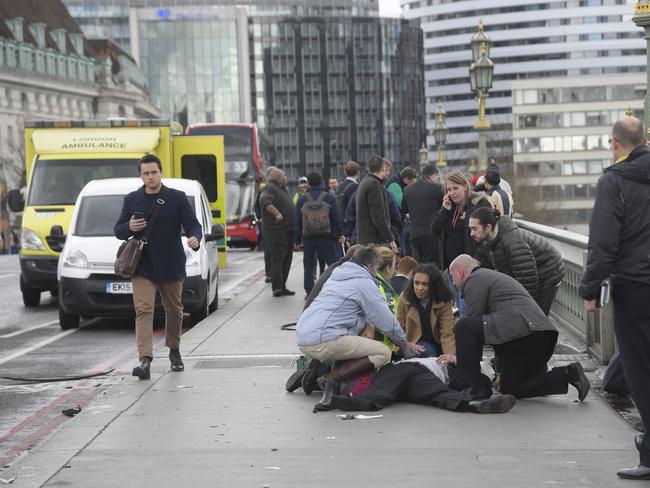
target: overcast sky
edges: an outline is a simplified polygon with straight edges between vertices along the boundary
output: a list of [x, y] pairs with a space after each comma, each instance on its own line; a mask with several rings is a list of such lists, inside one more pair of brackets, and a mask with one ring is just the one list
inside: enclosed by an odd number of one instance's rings
[[401, 14], [400, 4], [400, 0], [379, 0], [380, 15], [384, 17], [399, 17]]

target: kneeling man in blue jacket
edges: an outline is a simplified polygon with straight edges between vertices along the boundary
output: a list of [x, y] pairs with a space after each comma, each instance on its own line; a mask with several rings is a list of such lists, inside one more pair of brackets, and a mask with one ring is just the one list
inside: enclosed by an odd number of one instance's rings
[[324, 393], [322, 399], [314, 408], [314, 412], [330, 410], [336, 384], [382, 366], [388, 362], [392, 353], [384, 343], [358, 335], [369, 322], [403, 350], [404, 357], [412, 357], [424, 351], [421, 346], [408, 342], [403, 330], [380, 293], [374, 277], [380, 264], [380, 259], [373, 245], [358, 250], [352, 259], [336, 268], [318, 296], [302, 314], [297, 323], [297, 344], [305, 356], [322, 361], [335, 361], [331, 372], [319, 378], [318, 382]]

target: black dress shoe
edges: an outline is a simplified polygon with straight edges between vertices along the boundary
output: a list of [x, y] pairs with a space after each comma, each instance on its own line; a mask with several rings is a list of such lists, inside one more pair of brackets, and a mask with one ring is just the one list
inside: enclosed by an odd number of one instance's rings
[[317, 380], [319, 376], [319, 372], [321, 364], [321, 362], [313, 358], [305, 369], [305, 373], [302, 378], [301, 385], [306, 395], [310, 395], [318, 386]]
[[577, 389], [579, 397], [579, 401], [583, 401], [586, 397], [590, 389], [590, 385], [589, 381], [585, 375], [581, 364], [577, 362], [566, 365], [566, 372], [567, 382]]
[[499, 413], [504, 413], [510, 410], [515, 405], [516, 401], [515, 396], [508, 394], [502, 395], [496, 392], [490, 399], [476, 400], [469, 401], [469, 410], [473, 412], [482, 414]]
[[269, 276], [266, 276], [265, 279], [265, 283], [270, 283], [272, 280], [273, 279]]
[[650, 480], [650, 467], [639, 465], [633, 468], [627, 468], [617, 471], [617, 476], [622, 479], [637, 480]]
[[144, 380], [145, 379], [150, 379], [150, 364], [153, 358], [146, 357], [142, 357], [141, 360], [140, 365], [132, 369], [132, 375]]
[[275, 297], [279, 297], [283, 295], [283, 294], [282, 290], [274, 290], [273, 292], [273, 296]]
[[171, 371], [179, 372], [184, 370], [184, 364], [181, 357], [179, 349], [170, 349], [169, 357], [171, 364]]
[[286, 296], [291, 296], [295, 295], [295, 291], [292, 291], [286, 288], [285, 288], [281, 291], [281, 295]]

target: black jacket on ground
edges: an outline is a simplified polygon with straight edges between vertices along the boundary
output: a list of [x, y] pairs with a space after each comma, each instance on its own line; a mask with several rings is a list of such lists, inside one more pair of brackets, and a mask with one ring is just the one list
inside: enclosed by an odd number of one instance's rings
[[553, 288], [562, 281], [565, 271], [563, 259], [559, 252], [543, 238], [524, 229], [520, 229], [509, 217], [501, 217], [496, 226], [497, 234], [494, 239], [485, 243], [490, 253], [495, 270], [508, 275], [514, 278], [523, 285], [533, 298], [537, 298], [539, 293], [543, 290]]
[[587, 267], [583, 275], [579, 291], [580, 296], [587, 300], [595, 299], [599, 294], [601, 282], [611, 276], [612, 285], [627, 283], [639, 283], [650, 284], [650, 149], [644, 146], [638, 146], [620, 163], [608, 167], [598, 181], [594, 206], [590, 226]]
[[[485, 194], [472, 192], [470, 201], [465, 208], [461, 218], [464, 229], [463, 240], [464, 238], [464, 248], [463, 253], [470, 255], [481, 261], [482, 266], [492, 267], [488, 256], [482, 255], [485, 253], [477, 252], [477, 243], [470, 237], [469, 222], [469, 217], [477, 208], [486, 207], [493, 207]], [[445, 246], [446, 234], [444, 228], [451, 223], [453, 216], [457, 206], [453, 203], [451, 210], [441, 207], [432, 224], [432, 234], [440, 239], [440, 246], [443, 268], [447, 269], [448, 265], [458, 256], [447, 256], [445, 252]]]
[[[285, 188], [281, 186], [275, 181], [270, 181], [261, 194], [259, 199], [262, 216], [262, 225], [265, 238], [271, 238], [275, 236], [287, 233], [293, 233], [295, 207]], [[266, 206], [270, 204], [274, 205], [284, 218], [281, 222], [276, 222], [274, 215], [266, 210]]]
[[432, 181], [428, 178], [423, 177], [405, 188], [402, 203], [402, 211], [404, 214], [408, 213], [410, 217], [410, 223], [409, 230], [411, 239], [431, 236], [431, 226], [442, 205], [443, 195], [443, 189], [440, 184]]
[[380, 178], [372, 174], [368, 174], [363, 179], [359, 185], [356, 194], [356, 218], [357, 242], [364, 245], [375, 243], [386, 243], [395, 240], [391, 231], [388, 201], [386, 191]]

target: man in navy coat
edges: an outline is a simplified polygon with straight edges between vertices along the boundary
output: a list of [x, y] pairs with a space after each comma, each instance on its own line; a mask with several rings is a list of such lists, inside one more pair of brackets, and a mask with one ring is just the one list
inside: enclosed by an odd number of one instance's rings
[[183, 281], [186, 276], [185, 265], [186, 258], [181, 239], [181, 225], [185, 231], [188, 246], [194, 250], [198, 250], [203, 231], [185, 193], [162, 185], [162, 165], [160, 159], [152, 154], [145, 154], [139, 162], [138, 169], [144, 185], [137, 190], [126, 195], [119, 219], [114, 228], [116, 237], [123, 240], [140, 235], [150, 220], [156, 201], [164, 201], [157, 219], [150, 233], [132, 282], [134, 307], [136, 312], [136, 339], [140, 365], [134, 368], [132, 374], [142, 379], [150, 379], [150, 366], [153, 356], [153, 322], [156, 291], [160, 293], [166, 316], [165, 328], [166, 344], [170, 351], [169, 356], [172, 371], [183, 371], [184, 365], [179, 351], [183, 312], [181, 297]]

